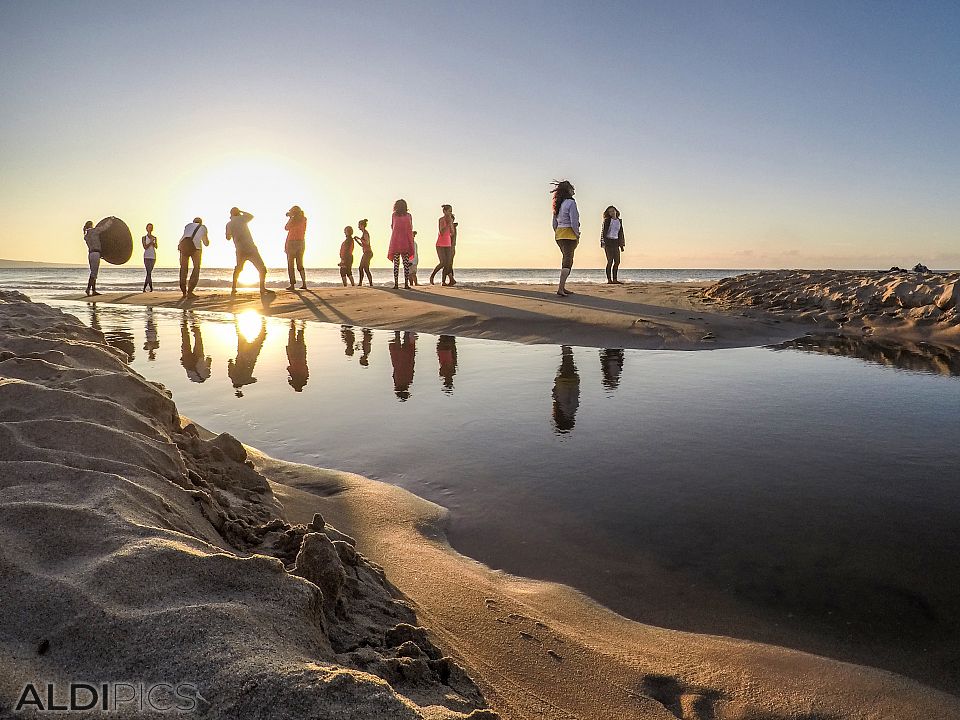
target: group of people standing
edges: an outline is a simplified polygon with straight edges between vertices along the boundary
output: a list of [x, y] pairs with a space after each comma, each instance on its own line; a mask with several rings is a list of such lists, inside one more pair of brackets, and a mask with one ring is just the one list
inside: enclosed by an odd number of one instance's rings
[[[574, 257], [581, 235], [579, 211], [574, 197], [575, 187], [567, 180], [553, 181], [552, 202], [553, 217], [552, 226], [554, 230], [555, 240], [561, 252], [561, 268], [557, 295], [563, 297], [573, 294], [565, 286], [572, 269]], [[607, 207], [603, 214], [600, 243], [605, 252], [607, 262], [605, 270], [608, 284], [622, 284], [617, 277], [622, 252], [625, 248], [624, 232], [619, 210], [613, 205]]]

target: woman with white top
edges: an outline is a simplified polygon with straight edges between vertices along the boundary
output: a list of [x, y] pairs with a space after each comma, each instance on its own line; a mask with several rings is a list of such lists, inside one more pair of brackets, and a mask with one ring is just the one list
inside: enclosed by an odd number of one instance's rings
[[623, 284], [617, 278], [621, 252], [625, 247], [623, 228], [618, 209], [614, 206], [609, 206], [604, 212], [600, 244], [604, 250], [607, 259], [606, 274], [608, 284]]
[[148, 286], [151, 293], [154, 289], [152, 283], [152, 271], [156, 262], [157, 239], [153, 234], [153, 223], [146, 224], [146, 234], [142, 238], [142, 243], [144, 250], [143, 258], [146, 274], [143, 287], [143, 293], [147, 292]]
[[564, 287], [573, 265], [574, 254], [578, 244], [580, 235], [580, 225], [578, 208], [573, 196], [575, 192], [574, 186], [567, 180], [553, 181], [553, 220], [552, 225], [555, 232], [555, 240], [562, 253], [562, 260], [557, 295], [563, 297], [572, 294]]

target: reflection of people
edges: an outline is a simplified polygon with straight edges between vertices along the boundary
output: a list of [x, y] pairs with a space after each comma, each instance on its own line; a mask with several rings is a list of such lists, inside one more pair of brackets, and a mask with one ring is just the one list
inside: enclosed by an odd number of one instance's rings
[[89, 305], [90, 311], [90, 326], [95, 330], [102, 332], [102, 327], [99, 320], [99, 306], [95, 303]]
[[364, 274], [368, 278], [368, 285], [372, 287], [372, 276], [370, 272], [370, 262], [373, 256], [373, 253], [370, 242], [370, 236], [367, 230], [368, 219], [361, 219], [358, 224], [358, 228], [361, 233], [360, 237], [355, 241], [360, 244], [362, 251], [359, 267], [359, 286], [363, 284]]
[[155, 321], [153, 308], [149, 306], [145, 308], [146, 313], [145, 334], [145, 342], [143, 349], [148, 352], [148, 360], [153, 361], [156, 359], [156, 351], [160, 346], [157, 327]]
[[618, 209], [614, 206], [609, 206], [604, 212], [600, 243], [605, 252], [607, 262], [605, 270], [608, 284], [623, 284], [617, 278], [621, 252], [625, 247], [625, 243], [622, 223]]
[[599, 353], [602, 375], [602, 383], [605, 388], [612, 390], [617, 388], [619, 384], [624, 362], [624, 353], [623, 349], [601, 349]]
[[371, 330], [367, 329], [363, 329], [361, 332], [361, 342], [360, 346], [361, 352], [361, 356], [359, 360], [360, 364], [365, 367], [369, 366], [369, 357], [372, 347], [372, 342], [373, 334]]
[[442, 270], [441, 281], [443, 285], [455, 285], [456, 283], [453, 277], [452, 261], [453, 255], [453, 238], [455, 231], [455, 221], [451, 205], [445, 203], [442, 207], [443, 214], [438, 221], [438, 237], [436, 243], [436, 249], [439, 262], [432, 272], [430, 278], [430, 283], [434, 285], [434, 279], [437, 273]]
[[295, 290], [295, 279], [294, 268], [295, 264], [301, 279], [301, 289], [307, 289], [304, 270], [305, 236], [307, 220], [300, 206], [295, 205], [285, 214], [289, 219], [284, 228], [287, 232], [287, 236], [284, 249], [287, 256], [287, 263], [289, 282], [288, 290]]
[[197, 383], [202, 383], [211, 376], [212, 358], [205, 355], [203, 341], [200, 326], [195, 317], [190, 315], [188, 328], [188, 314], [184, 313], [181, 318], [181, 364], [185, 369], [188, 379]]
[[101, 245], [100, 234], [108, 229], [113, 221], [111, 217], [100, 227], [95, 227], [92, 221], [86, 221], [83, 228], [84, 240], [88, 250], [89, 277], [85, 292], [86, 296], [97, 296], [102, 295], [96, 289], [96, 285], [101, 257], [102, 246]]
[[413, 244], [414, 240], [413, 235], [412, 217], [408, 211], [408, 207], [405, 199], [400, 199], [395, 202], [391, 224], [392, 232], [387, 257], [394, 265], [394, 289], [398, 289], [399, 266], [402, 260], [405, 282], [404, 288], [409, 290], [409, 268], [410, 260], [414, 250]]
[[243, 211], [236, 207], [230, 209], [230, 220], [226, 223], [225, 238], [234, 242], [236, 254], [236, 265], [233, 272], [232, 285], [232, 294], [236, 294], [238, 278], [245, 264], [249, 261], [258, 270], [260, 283], [260, 295], [274, 294], [266, 289], [265, 282], [267, 270], [264, 262], [253, 240], [248, 224], [255, 217], [251, 214]]
[[557, 295], [566, 296], [570, 294], [564, 287], [572, 269], [574, 254], [578, 244], [580, 235], [580, 225], [577, 204], [573, 197], [575, 193], [575, 188], [568, 180], [554, 181], [553, 198], [553, 219], [552, 223], [555, 233], [555, 240], [562, 253], [561, 268]]
[[443, 392], [452, 393], [454, 385], [453, 380], [456, 373], [457, 365], [456, 337], [448, 335], [441, 335], [438, 339], [436, 348], [437, 352], [439, 367], [439, 374], [443, 379]]
[[354, 355], [356, 340], [354, 331], [352, 326], [345, 325], [341, 327], [341, 337], [345, 346], [345, 355], [348, 357], [353, 357]]
[[562, 346], [562, 355], [552, 394], [553, 398], [553, 417], [556, 433], [567, 433], [573, 429], [575, 422], [575, 416], [579, 407], [580, 385], [580, 379], [576, 366], [572, 349], [568, 346]]
[[238, 347], [236, 359], [229, 359], [227, 371], [236, 392], [236, 397], [243, 397], [241, 387], [258, 382], [253, 373], [258, 357], [267, 336], [267, 324], [265, 316], [260, 316], [261, 325], [259, 333], [252, 341], [247, 339], [241, 329], [239, 321], [235, 319]]
[[152, 272], [156, 262], [157, 239], [153, 234], [154, 225], [151, 223], [146, 224], [146, 234], [142, 238], [142, 244], [144, 249], [143, 256], [145, 271], [145, 278], [143, 286], [143, 293], [147, 292], [147, 287], [153, 293]]
[[[180, 264], [179, 284], [183, 298], [196, 298], [194, 291], [199, 281], [202, 251], [202, 246], [209, 246], [209, 240], [207, 230], [200, 217], [195, 217], [193, 221], [185, 226], [182, 237], [178, 244], [178, 248]], [[188, 268], [192, 261], [193, 266], [188, 285], [187, 280]]]
[[407, 400], [410, 396], [409, 388], [413, 381], [416, 347], [415, 349], [416, 334], [409, 332], [405, 332], [401, 335], [400, 331], [395, 331], [394, 338], [390, 340], [388, 344], [393, 370], [394, 389], [397, 397], [402, 401]]
[[351, 286], [355, 285], [352, 269], [353, 261], [353, 253], [354, 245], [356, 240], [353, 235], [353, 230], [352, 226], [345, 226], [344, 231], [345, 237], [341, 244], [339, 252], [340, 261], [338, 265], [340, 269], [340, 274], [343, 286], [347, 286], [347, 279], [349, 278]]
[[302, 392], [303, 387], [307, 384], [309, 373], [307, 362], [307, 350], [304, 338], [304, 328], [302, 324], [297, 330], [295, 322], [291, 319], [286, 350], [288, 361], [289, 384], [297, 392]]

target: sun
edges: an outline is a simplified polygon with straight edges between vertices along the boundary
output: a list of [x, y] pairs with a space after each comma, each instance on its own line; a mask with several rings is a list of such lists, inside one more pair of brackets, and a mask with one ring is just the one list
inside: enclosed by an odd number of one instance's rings
[[[232, 267], [235, 263], [234, 245], [225, 239], [223, 228], [229, 218], [230, 208], [235, 206], [254, 215], [249, 228], [268, 267], [283, 267], [286, 262], [283, 251], [287, 210], [294, 204], [309, 209], [310, 224], [321, 225], [327, 213], [316, 180], [302, 166], [286, 157], [259, 152], [250, 152], [222, 156], [190, 172], [184, 179], [173, 207], [180, 215], [189, 219], [196, 215], [202, 217], [209, 230], [211, 245], [204, 249], [204, 264], [210, 267]], [[243, 284], [254, 284], [259, 280], [256, 271], [248, 265], [244, 270], [240, 279]]]

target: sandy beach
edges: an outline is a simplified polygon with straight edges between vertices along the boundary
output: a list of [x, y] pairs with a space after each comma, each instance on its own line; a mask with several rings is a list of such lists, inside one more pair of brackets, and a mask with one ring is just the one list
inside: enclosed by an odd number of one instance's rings
[[346, 473], [277, 461], [183, 419], [163, 389], [134, 373], [100, 335], [71, 317], [8, 292], [0, 298], [0, 459], [6, 470], [0, 496], [3, 677], [0, 693], [9, 704], [25, 683], [89, 679], [193, 682], [209, 717], [494, 717], [488, 706], [505, 718], [960, 718], [960, 700], [895, 674], [744, 640], [672, 631], [625, 620], [567, 587], [497, 573], [454, 552], [445, 541], [445, 510], [399, 488]]

